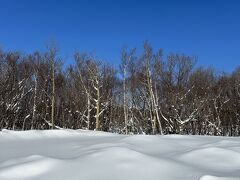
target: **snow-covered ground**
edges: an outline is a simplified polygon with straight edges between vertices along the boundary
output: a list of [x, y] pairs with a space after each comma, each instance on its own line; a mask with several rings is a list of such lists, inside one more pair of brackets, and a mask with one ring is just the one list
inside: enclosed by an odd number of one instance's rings
[[227, 180], [240, 179], [240, 138], [193, 136], [168, 135], [166, 136], [146, 136], [138, 135], [132, 136], [118, 135], [100, 132], [64, 130], [30, 131], [20, 132], [4, 130], [0, 133], [0, 180], [41, 180], [142, 180]]

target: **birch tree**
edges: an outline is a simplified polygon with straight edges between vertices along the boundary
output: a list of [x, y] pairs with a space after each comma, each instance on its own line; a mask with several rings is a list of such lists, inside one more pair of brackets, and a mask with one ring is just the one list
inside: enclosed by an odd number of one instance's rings
[[57, 49], [56, 45], [52, 44], [51, 44], [47, 46], [48, 50], [48, 51], [46, 55], [48, 61], [51, 67], [50, 78], [51, 76], [51, 87], [52, 89], [50, 95], [51, 93], [51, 98], [50, 96], [51, 102], [51, 123], [49, 123], [49, 124], [53, 130], [55, 126], [55, 87], [56, 89], [55, 84], [56, 63], [57, 59]]
[[101, 97], [102, 99], [101, 91], [102, 87], [101, 70], [100, 65], [93, 61], [88, 61], [88, 70], [90, 74], [90, 80], [93, 88], [95, 92], [93, 97], [95, 113], [94, 118], [95, 116], [95, 130], [100, 130], [100, 117], [103, 112], [106, 109], [102, 109], [101, 106]]
[[129, 107], [128, 106], [127, 89], [127, 71], [129, 70], [127, 70], [129, 63], [132, 59], [135, 52], [135, 49], [130, 50], [129, 53], [128, 53], [126, 49], [123, 49], [121, 53], [121, 64], [120, 68], [123, 80], [123, 103], [124, 115], [125, 129], [125, 133], [128, 134], [128, 128], [129, 122], [128, 111]]
[[[88, 59], [88, 55], [81, 55], [80, 53], [76, 53], [75, 55], [75, 59], [77, 68], [77, 76], [75, 76], [79, 81], [79, 82], [83, 88], [83, 92], [86, 96], [87, 101], [86, 106], [87, 106], [85, 111], [82, 114], [82, 118], [86, 119], [87, 127], [88, 131], [90, 129], [90, 125], [91, 113], [93, 107], [91, 100], [92, 102], [91, 88], [90, 90], [89, 83], [89, 78], [90, 73], [87, 73], [86, 69], [90, 69], [89, 68], [87, 64]], [[87, 112], [86, 116], [85, 113], [85, 112]]]
[[151, 118], [152, 124], [152, 128], [153, 134], [156, 134], [157, 130], [157, 124], [159, 129], [158, 129], [160, 134], [163, 134], [162, 126], [159, 115], [158, 107], [156, 99], [156, 94], [154, 93], [153, 84], [151, 64], [153, 60], [153, 51], [150, 45], [146, 42], [145, 41], [144, 48], [144, 58], [143, 56], [145, 63], [145, 69], [146, 83], [148, 91], [150, 103], [150, 109], [152, 116], [152, 120]]

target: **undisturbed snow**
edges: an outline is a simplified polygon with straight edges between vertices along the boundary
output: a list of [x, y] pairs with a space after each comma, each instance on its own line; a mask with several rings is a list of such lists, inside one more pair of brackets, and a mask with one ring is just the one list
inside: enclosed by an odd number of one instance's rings
[[41, 180], [142, 180], [225, 180], [231, 180], [240, 179], [240, 138], [219, 137], [197, 136], [183, 136], [177, 135], [155, 136], [138, 135], [132, 136], [119, 135], [107, 133], [78, 130], [57, 130], [35, 131], [26, 131], [22, 132], [3, 130], [0, 134], [0, 180]]

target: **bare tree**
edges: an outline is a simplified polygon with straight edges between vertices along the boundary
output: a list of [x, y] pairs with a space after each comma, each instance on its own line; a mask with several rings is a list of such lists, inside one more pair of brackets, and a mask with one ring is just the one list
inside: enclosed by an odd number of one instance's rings
[[129, 63], [132, 59], [135, 52], [135, 49], [130, 50], [129, 54], [126, 49], [123, 49], [121, 55], [121, 59], [122, 63], [120, 67], [122, 75], [123, 81], [123, 103], [124, 113], [125, 129], [125, 133], [128, 134], [128, 127], [129, 123], [128, 110], [129, 108], [127, 106], [128, 102], [127, 97], [127, 85], [126, 81], [127, 75], [127, 70]]

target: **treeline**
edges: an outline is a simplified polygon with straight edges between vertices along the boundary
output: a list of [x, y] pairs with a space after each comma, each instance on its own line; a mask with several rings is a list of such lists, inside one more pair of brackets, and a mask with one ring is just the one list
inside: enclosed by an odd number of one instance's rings
[[180, 134], [221, 135], [236, 136], [240, 135], [240, 67], [230, 74], [218, 73], [213, 68], [195, 67], [196, 58], [180, 54], [169, 54], [165, 56], [161, 50], [154, 52], [150, 44], [145, 42], [142, 54], [138, 55], [135, 49], [123, 49], [121, 53], [121, 64], [119, 68], [115, 68], [95, 58], [89, 53], [75, 53], [74, 57], [75, 61], [74, 65], [65, 66], [55, 47], [48, 48], [44, 53], [36, 52], [28, 55], [18, 52], [8, 52], [0, 51], [0, 129], [6, 128], [16, 130], [62, 128], [98, 130], [128, 134], [169, 134], [173, 133]]

